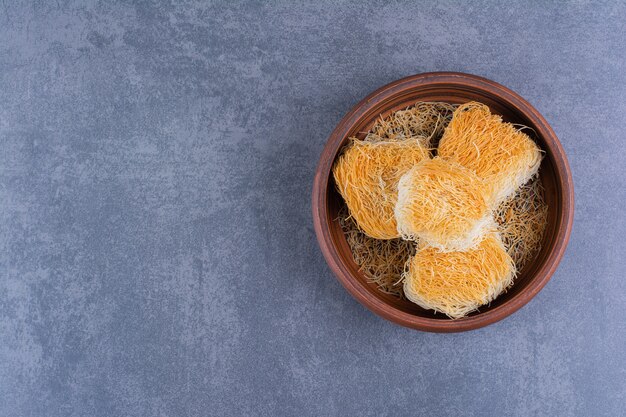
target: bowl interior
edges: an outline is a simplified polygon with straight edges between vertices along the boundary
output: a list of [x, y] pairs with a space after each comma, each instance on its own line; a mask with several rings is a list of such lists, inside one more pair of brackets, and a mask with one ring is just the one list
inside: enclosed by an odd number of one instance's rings
[[[548, 206], [548, 222], [539, 253], [524, 268], [518, 275], [513, 286], [488, 306], [484, 306], [479, 311], [472, 313], [469, 317], [480, 315], [508, 302], [526, 288], [546, 261], [556, 243], [557, 231], [560, 216], [562, 191], [559, 187], [558, 174], [553, 153], [544, 138], [536, 134], [540, 130], [530, 118], [508, 101], [487, 91], [455, 85], [454, 87], [441, 85], [430, 87], [422, 86], [402, 92], [392, 97], [382, 100], [373, 106], [352, 125], [344, 136], [333, 158], [337, 157], [343, 147], [351, 136], [363, 138], [377, 118], [408, 107], [419, 101], [440, 101], [455, 104], [461, 104], [471, 101], [478, 101], [489, 106], [492, 112], [501, 115], [505, 121], [525, 125], [535, 130], [527, 132], [545, 152], [539, 173], [544, 186], [545, 200]], [[332, 176], [330, 174], [327, 189], [327, 213], [328, 225], [332, 242], [344, 265], [354, 279], [374, 297], [395, 309], [411, 315], [436, 320], [450, 320], [447, 316], [423, 309], [407, 300], [402, 300], [378, 290], [376, 284], [368, 282], [354, 261], [349, 247], [337, 219], [339, 210], [346, 204], [336, 189]]]

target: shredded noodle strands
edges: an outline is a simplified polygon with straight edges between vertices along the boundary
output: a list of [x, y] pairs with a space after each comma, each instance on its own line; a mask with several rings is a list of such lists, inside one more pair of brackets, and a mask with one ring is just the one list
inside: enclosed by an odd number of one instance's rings
[[403, 299], [402, 276], [405, 263], [415, 252], [415, 242], [398, 239], [382, 240], [369, 237], [360, 230], [352, 218], [348, 217], [345, 207], [339, 214], [339, 221], [353, 256], [355, 262], [368, 281], [375, 283], [380, 291]]
[[350, 213], [361, 230], [369, 236], [378, 239], [392, 239], [400, 236], [394, 216], [394, 209], [397, 199], [397, 185], [400, 178], [404, 174], [416, 164], [428, 157], [428, 150], [423, 147], [418, 140], [390, 141], [371, 142], [352, 139], [351, 143], [336, 162], [333, 168], [334, 177], [339, 191], [346, 203]]
[[388, 117], [384, 119], [382, 117], [378, 119], [367, 136], [366, 140], [404, 140], [414, 138], [419, 138], [423, 146], [427, 148], [431, 148], [436, 146], [436, 141], [440, 138], [451, 119], [456, 106], [447, 103], [437, 102], [420, 102], [415, 105], [404, 110], [397, 111], [393, 113]]
[[[375, 284], [381, 292], [400, 298], [404, 297], [424, 308], [445, 314], [452, 319], [461, 318], [492, 301], [512, 285], [514, 278], [540, 251], [548, 214], [541, 181], [537, 174], [542, 156], [538, 146], [517, 126], [503, 122], [500, 116], [491, 114], [487, 106], [474, 102], [459, 106], [444, 103], [420, 103], [377, 120], [362, 141], [353, 137], [333, 166], [333, 173], [337, 187], [346, 204], [339, 212], [338, 220], [357, 265], [367, 281]], [[431, 151], [438, 146], [438, 156], [431, 159]]]
[[538, 172], [542, 157], [541, 151], [532, 139], [513, 124], [502, 122], [501, 116], [492, 114], [486, 105], [475, 102], [469, 102], [457, 108], [440, 141], [438, 151], [439, 156], [458, 163], [472, 170], [485, 181], [489, 191], [488, 200], [491, 208], [495, 209], [499, 203], [515, 193], [518, 188], [524, 184]]
[[495, 219], [498, 224], [502, 239], [507, 251], [514, 261], [518, 270], [521, 271], [528, 262], [533, 259], [540, 250], [543, 237], [547, 223], [548, 207], [544, 200], [543, 187], [539, 177], [535, 176], [532, 180], [520, 188], [514, 196], [504, 201], [494, 213]]
[[401, 178], [398, 185], [398, 199], [395, 209], [398, 230], [404, 239], [419, 240], [442, 251], [456, 251], [469, 249], [477, 243], [487, 231], [495, 228], [486, 199], [483, 182], [470, 170], [460, 165], [438, 158], [433, 158], [419, 163]]
[[404, 274], [404, 291], [407, 298], [421, 307], [443, 313], [453, 319], [461, 318], [492, 301], [512, 284], [516, 270], [513, 261], [506, 251], [498, 233], [489, 233], [475, 248], [462, 252], [442, 252], [432, 247], [423, 247], [412, 257]]

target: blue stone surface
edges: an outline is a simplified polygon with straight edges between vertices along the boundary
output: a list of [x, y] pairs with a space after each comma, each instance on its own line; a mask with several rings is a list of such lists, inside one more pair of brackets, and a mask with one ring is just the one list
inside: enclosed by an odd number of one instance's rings
[[[388, 2], [299, 2], [99, 1], [4, 1], [0, 6], [0, 416], [395, 416], [623, 416], [626, 397], [626, 139], [626, 6], [624, 2]], [[522, 94], [547, 118], [562, 141], [572, 167], [576, 193], [576, 212], [570, 246], [559, 268], [545, 289], [523, 309], [500, 323], [472, 332], [450, 335], [420, 333], [388, 323], [359, 305], [336, 281], [320, 254], [311, 224], [310, 195], [314, 170], [327, 137], [344, 113], [373, 89], [406, 75], [435, 70], [461, 71], [486, 76]]]

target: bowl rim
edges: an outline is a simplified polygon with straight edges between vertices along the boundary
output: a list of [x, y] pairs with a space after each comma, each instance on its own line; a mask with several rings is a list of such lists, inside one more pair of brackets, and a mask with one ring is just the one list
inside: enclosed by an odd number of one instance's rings
[[[372, 92], [353, 107], [341, 120], [331, 133], [322, 151], [315, 175], [312, 190], [312, 206], [314, 229], [322, 253], [331, 270], [339, 281], [354, 298], [374, 313], [397, 324], [414, 329], [433, 332], [457, 332], [477, 329], [504, 319], [528, 303], [547, 283], [555, 271], [565, 252], [571, 233], [574, 214], [574, 186], [570, 167], [563, 148], [552, 128], [541, 114], [528, 102], [518, 94], [504, 86], [491, 80], [475, 75], [457, 72], [429, 72], [409, 76], [392, 82]], [[513, 106], [536, 125], [536, 134], [543, 139], [553, 156], [556, 180], [560, 190], [559, 196], [561, 215], [557, 222], [554, 246], [541, 267], [531, 279], [525, 288], [506, 302], [494, 308], [473, 316], [455, 320], [446, 320], [415, 316], [391, 306], [373, 295], [352, 275], [343, 261], [332, 239], [329, 225], [327, 191], [333, 162], [345, 137], [356, 122], [379, 103], [412, 89], [437, 86], [439, 84], [468, 87], [495, 95]]]

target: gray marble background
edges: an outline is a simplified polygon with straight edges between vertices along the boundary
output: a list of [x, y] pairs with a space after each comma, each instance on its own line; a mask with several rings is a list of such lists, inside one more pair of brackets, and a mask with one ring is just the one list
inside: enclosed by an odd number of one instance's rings
[[[626, 224], [625, 219], [626, 3], [534, 2], [513, 5], [508, 2], [377, 2], [257, 3], [37, 1], [32, 4], [5, 0], [0, 4], [0, 416], [269, 416], [322, 415], [587, 416], [617, 416], [626, 414]], [[576, 213], [571, 241], [565, 259], [549, 284], [528, 306], [504, 321], [474, 332], [451, 335], [420, 333], [385, 322], [354, 301], [335, 280], [320, 254], [312, 228], [310, 193], [315, 166], [328, 134], [346, 111], [371, 90], [401, 77], [433, 70], [465, 71], [491, 78], [519, 92], [542, 112], [560, 137], [572, 166], [576, 192]]]

